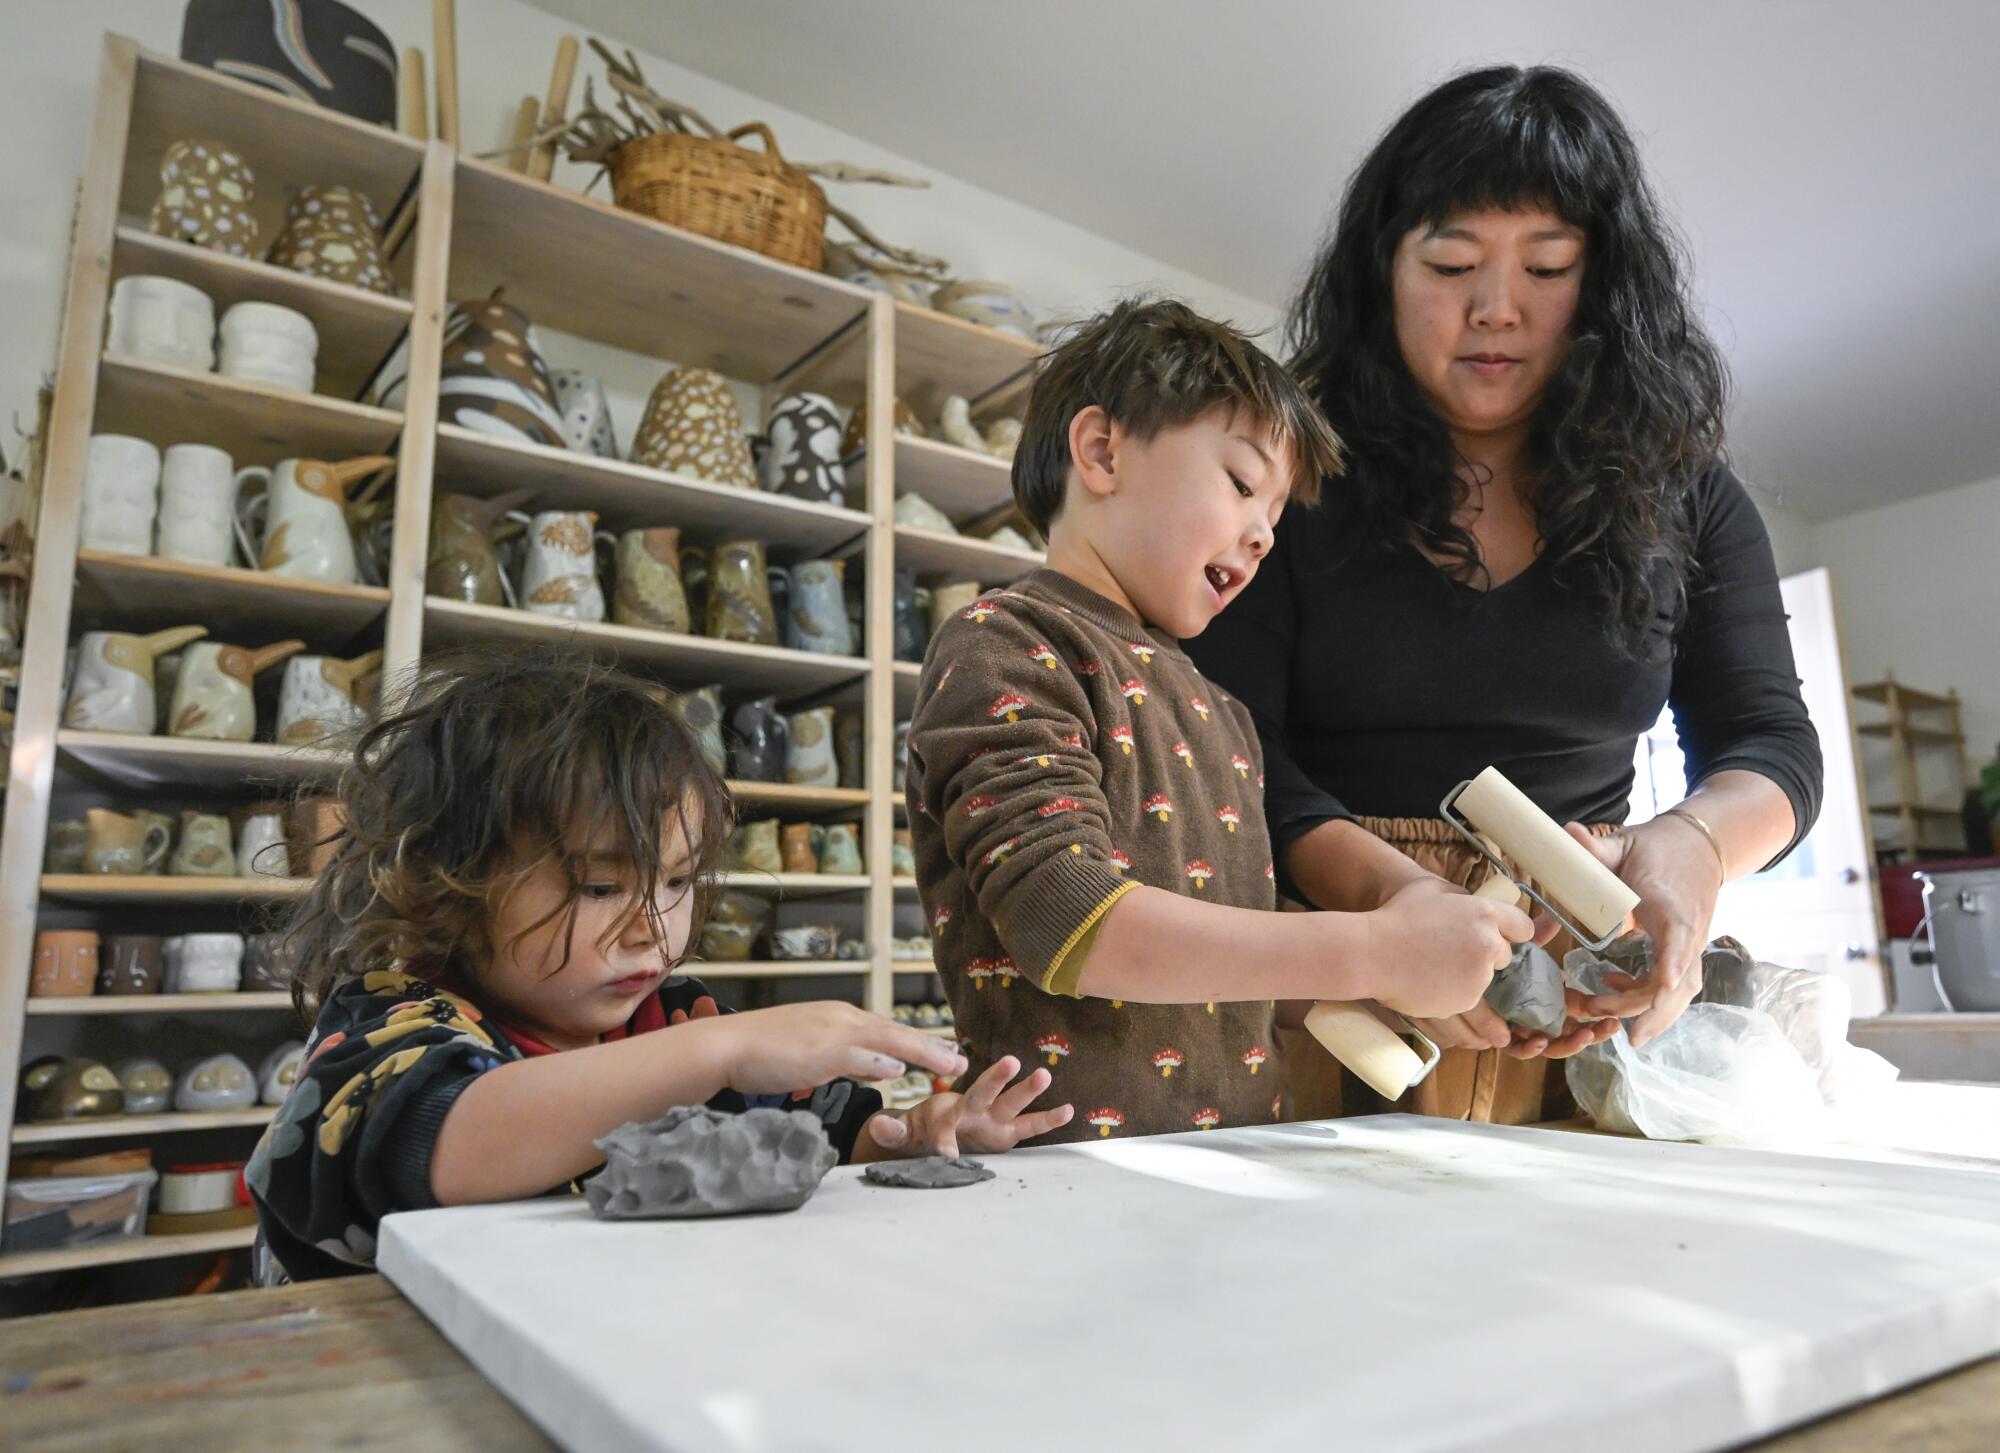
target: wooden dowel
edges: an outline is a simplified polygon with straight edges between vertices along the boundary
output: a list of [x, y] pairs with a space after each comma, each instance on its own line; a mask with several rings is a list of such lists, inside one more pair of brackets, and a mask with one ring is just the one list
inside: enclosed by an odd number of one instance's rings
[[[541, 112], [543, 130], [565, 117], [579, 51], [575, 37], [565, 35], [559, 42], [547, 98]], [[551, 176], [555, 159], [555, 145], [551, 140], [536, 148], [528, 166], [528, 176], [545, 181]]]
[[434, 57], [437, 114], [436, 133], [438, 139], [455, 148], [460, 144], [459, 109], [456, 58], [455, 0], [432, 0], [434, 27]]
[[430, 134], [424, 53], [417, 47], [407, 47], [403, 54], [400, 76], [402, 103], [402, 130], [408, 135], [420, 140], [428, 140]]
[[526, 96], [520, 103], [511, 140], [511, 148], [505, 163], [511, 169], [525, 174], [529, 171], [535, 149], [530, 144], [539, 126], [539, 105], [533, 96]]

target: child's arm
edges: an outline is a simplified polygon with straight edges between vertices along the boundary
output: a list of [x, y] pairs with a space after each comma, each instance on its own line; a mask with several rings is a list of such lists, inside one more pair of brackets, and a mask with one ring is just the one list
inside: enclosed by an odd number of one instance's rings
[[478, 1076], [458, 1094], [439, 1129], [431, 1160], [431, 1189], [443, 1206], [537, 1195], [602, 1163], [593, 1141], [628, 1121], [654, 1119], [675, 1105], [702, 1104], [727, 1088], [748, 1094], [780, 1093], [845, 1077], [869, 1081], [900, 1076], [910, 1064], [948, 1077], [965, 1071], [966, 1061], [949, 1042], [841, 1003], [821, 1002], [703, 1018], [617, 1042], [505, 1064]]

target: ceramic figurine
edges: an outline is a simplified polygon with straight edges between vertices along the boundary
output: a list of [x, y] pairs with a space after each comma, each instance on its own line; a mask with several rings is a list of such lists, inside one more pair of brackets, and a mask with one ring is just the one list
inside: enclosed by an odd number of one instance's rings
[[1036, 325], [1033, 315], [1022, 296], [1006, 284], [987, 280], [961, 280], [944, 285], [932, 292], [931, 305], [940, 312], [1029, 341], [1035, 341]]
[[731, 719], [736, 741], [734, 756], [735, 778], [755, 782], [783, 782], [788, 735], [785, 720], [777, 709], [775, 696], [764, 696], [743, 702], [736, 707]]
[[181, 443], [166, 449], [160, 470], [159, 503], [152, 552], [160, 558], [214, 566], [230, 565], [234, 550], [235, 465], [229, 453], [205, 444]]
[[250, 741], [256, 736], [257, 718], [253, 687], [255, 675], [305, 649], [303, 640], [288, 640], [254, 650], [215, 642], [199, 642], [186, 650], [175, 690], [170, 722], [171, 735], [186, 739]]
[[159, 935], [141, 934], [118, 934], [106, 938], [101, 953], [95, 992], [102, 995], [150, 995], [160, 992], [163, 970], [162, 939]]
[[822, 271], [871, 291], [885, 293], [898, 300], [922, 308], [930, 308], [930, 286], [921, 275], [913, 273], [888, 254], [869, 244], [857, 241], [845, 243], [828, 243], [824, 249]]
[[394, 294], [394, 284], [380, 245], [382, 227], [368, 198], [352, 188], [332, 185], [305, 185], [288, 202], [286, 224], [271, 246], [266, 261], [282, 268], [383, 294]]
[[721, 375], [704, 368], [675, 368], [662, 377], [650, 397], [633, 445], [632, 462], [734, 488], [754, 490], [757, 481], [741, 415], [734, 397]]
[[842, 426], [839, 412], [831, 400], [814, 392], [789, 395], [775, 404], [767, 420], [768, 448], [763, 462], [762, 481], [764, 490], [812, 502], [839, 505], [844, 501], [846, 483], [840, 448]]
[[84, 872], [88, 843], [88, 824], [83, 818], [50, 820], [45, 851], [44, 872], [51, 874], [77, 874]]
[[148, 1057], [136, 1057], [120, 1062], [115, 1071], [123, 1096], [123, 1111], [127, 1114], [158, 1114], [170, 1109], [174, 1084], [171, 1074], [159, 1060]]
[[958, 395], [951, 395], [946, 398], [940, 416], [939, 431], [944, 440], [958, 447], [977, 453], [986, 453], [986, 441], [970, 420], [970, 406], [967, 399]]
[[764, 547], [760, 542], [739, 540], [718, 544], [712, 552], [708, 583], [707, 635], [714, 638], [769, 646], [778, 644], [777, 626]]
[[222, 343], [217, 370], [223, 375], [299, 393], [311, 393], [315, 386], [318, 333], [310, 319], [296, 310], [265, 302], [245, 301], [231, 306], [223, 315], [218, 332]]
[[850, 708], [836, 709], [835, 726], [835, 750], [838, 767], [839, 785], [844, 788], [859, 789], [864, 783], [865, 726], [861, 712]]
[[289, 1041], [272, 1050], [259, 1067], [258, 1075], [259, 1099], [262, 1104], [274, 1106], [282, 1103], [295, 1082], [304, 1057], [306, 1045], [301, 1041]]
[[817, 824], [796, 823], [784, 826], [781, 833], [781, 871], [790, 874], [818, 873], [818, 847], [815, 835], [824, 831]]
[[379, 649], [345, 661], [326, 656], [298, 655], [287, 661], [280, 692], [275, 739], [282, 746], [307, 746], [366, 726], [370, 717], [365, 695], [367, 680], [379, 671], [384, 653]]
[[118, 1078], [102, 1063], [90, 1059], [73, 1058], [65, 1060], [42, 1081], [27, 1105], [26, 1119], [43, 1122], [114, 1116], [124, 1112], [124, 1096]]
[[778, 928], [771, 935], [772, 958], [782, 960], [828, 961], [836, 956], [839, 933], [837, 927], [827, 924], [809, 924]]
[[766, 819], [742, 824], [736, 830], [732, 844], [732, 868], [741, 871], [775, 873], [783, 871], [783, 859], [780, 844], [779, 823], [777, 819]]
[[756, 942], [773, 911], [771, 903], [758, 895], [731, 890], [719, 894], [705, 919], [699, 945], [701, 959], [718, 962], [742, 962], [750, 959]]
[[727, 757], [722, 726], [721, 689], [719, 685], [710, 685], [681, 693], [674, 699], [684, 721], [696, 737], [706, 760], [719, 775], [727, 772]]
[[680, 572], [679, 530], [671, 526], [626, 530], [618, 539], [615, 555], [615, 583], [612, 604], [612, 619], [619, 624], [685, 634], [691, 626], [688, 603]]
[[128, 815], [102, 808], [87, 809], [87, 843], [84, 865], [84, 872], [103, 875], [137, 875], [151, 871], [165, 860], [172, 839], [166, 829], [135, 815]]
[[257, 1103], [257, 1083], [246, 1063], [234, 1054], [218, 1054], [194, 1063], [181, 1073], [174, 1092], [174, 1110], [181, 1112], [202, 1112], [244, 1108]]
[[48, 930], [36, 934], [29, 992], [32, 998], [89, 997], [97, 987], [101, 946], [98, 933], [88, 930]]
[[603, 621], [605, 604], [597, 572], [595, 548], [599, 535], [594, 528], [598, 515], [590, 511], [543, 511], [532, 516], [526, 538], [526, 561], [522, 576], [520, 608], [534, 613], [587, 622]]
[[894, 655], [896, 660], [917, 663], [923, 661], [928, 640], [927, 618], [919, 603], [918, 588], [914, 574], [906, 570], [896, 570], [893, 583]]
[[388, 36], [357, 10], [337, 0], [272, 5], [268, 0], [187, 0], [181, 33], [180, 55], [183, 60], [311, 104], [323, 106], [393, 130], [397, 123], [397, 52]]
[[255, 255], [259, 227], [249, 208], [255, 197], [254, 173], [239, 154], [217, 142], [179, 139], [166, 148], [160, 167], [161, 189], [149, 213], [147, 227], [152, 234], [245, 258]]
[[552, 372], [552, 383], [561, 415], [565, 440], [570, 450], [608, 459], [620, 458], [611, 423], [608, 403], [601, 382], [594, 374], [572, 369], [557, 369]]
[[236, 856], [240, 872], [246, 876], [290, 877], [289, 852], [284, 822], [278, 804], [266, 804], [262, 810], [253, 810], [245, 816], [239, 829]]
[[853, 822], [829, 824], [820, 851], [820, 872], [828, 874], [859, 874], [864, 871], [858, 828]]
[[912, 492], [898, 494], [894, 507], [894, 520], [896, 524], [954, 536], [958, 532], [957, 527], [947, 515], [921, 496]]
[[786, 767], [786, 781], [794, 785], [833, 787], [838, 785], [838, 768], [833, 742], [834, 708], [827, 706], [796, 713], [789, 718], [789, 742]]
[[852, 655], [854, 646], [844, 592], [844, 561], [836, 560], [805, 561], [792, 568], [788, 606], [790, 627], [787, 639], [795, 648], [815, 653]]
[[[262, 478], [265, 490], [242, 501], [237, 511], [237, 533], [244, 556], [258, 568], [277, 575], [342, 584], [357, 583], [357, 563], [350, 523], [349, 488], [397, 464], [390, 456], [369, 455], [336, 463], [306, 458], [285, 459], [273, 468], [254, 466], [237, 471], [237, 483]], [[262, 544], [253, 543], [255, 521], [262, 515]]]
[[205, 626], [192, 625], [159, 631], [143, 637], [114, 632], [86, 632], [78, 649], [77, 662], [63, 720], [65, 727], [151, 735], [157, 718], [153, 671], [155, 658], [207, 635]]
[[190, 809], [182, 813], [179, 836], [168, 866], [169, 873], [179, 876], [233, 877], [238, 875], [238, 862], [233, 848], [229, 821], [225, 816], [203, 813]]
[[21, 1067], [15, 1106], [15, 1118], [20, 1121], [32, 1118], [29, 1112], [43, 1091], [63, 1065], [62, 1057], [51, 1054], [43, 1054], [23, 1063]]
[[215, 314], [212, 300], [200, 289], [166, 276], [130, 274], [117, 280], [112, 289], [106, 352], [154, 362], [204, 374], [214, 367]]
[[92, 436], [87, 447], [79, 523], [79, 544], [82, 548], [140, 555], [150, 552], [159, 500], [162, 465], [161, 452], [148, 441], [125, 435], [101, 434]]

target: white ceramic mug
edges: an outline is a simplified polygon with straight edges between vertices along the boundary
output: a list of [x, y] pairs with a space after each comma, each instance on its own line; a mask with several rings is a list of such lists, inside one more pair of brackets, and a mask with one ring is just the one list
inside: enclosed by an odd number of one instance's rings
[[234, 546], [234, 507], [237, 483], [232, 459], [224, 450], [203, 444], [183, 443], [167, 448], [160, 476], [160, 506], [155, 528], [154, 553], [161, 558], [217, 566], [230, 565]]
[[112, 290], [107, 352], [163, 363], [197, 372], [209, 372], [214, 366], [215, 313], [212, 300], [198, 288], [164, 276], [131, 275], [118, 279]]
[[168, 939], [163, 947], [169, 992], [184, 993], [235, 992], [240, 986], [244, 940], [241, 934], [204, 932], [181, 935]]
[[220, 324], [221, 349], [218, 372], [225, 375], [298, 392], [314, 391], [318, 334], [310, 319], [295, 310], [270, 303], [244, 300], [226, 310]]
[[593, 531], [598, 516], [592, 511], [542, 511], [529, 518], [525, 544], [526, 554], [519, 605], [530, 612], [589, 622], [605, 619], [605, 605], [597, 570], [595, 547], [598, 540], [612, 537]]
[[147, 440], [116, 434], [92, 435], [87, 448], [80, 514], [79, 547], [143, 555], [150, 552], [161, 477], [161, 452]]
[[290, 868], [287, 838], [282, 817], [278, 812], [256, 813], [246, 818], [239, 830], [236, 857], [240, 871], [249, 876], [290, 877]]

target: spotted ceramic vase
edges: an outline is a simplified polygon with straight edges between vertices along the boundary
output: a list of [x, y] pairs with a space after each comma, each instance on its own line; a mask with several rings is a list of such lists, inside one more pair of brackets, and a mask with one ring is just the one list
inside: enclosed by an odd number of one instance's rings
[[331, 185], [303, 185], [288, 205], [286, 225], [272, 245], [267, 261], [290, 270], [381, 293], [393, 293], [394, 285], [380, 247], [381, 225], [368, 197], [348, 187]]
[[254, 173], [239, 154], [215, 142], [181, 139], [168, 147], [161, 162], [161, 190], [148, 217], [148, 230], [156, 235], [245, 258], [254, 255], [258, 239], [258, 224], [248, 208], [254, 199]]
[[650, 397], [633, 447], [632, 462], [734, 488], [755, 489], [756, 476], [740, 412], [722, 376], [708, 369], [675, 368], [662, 377]]
[[767, 491], [817, 503], [842, 504], [847, 484], [841, 458], [842, 427], [839, 414], [831, 400], [819, 394], [805, 393], [784, 397], [772, 410], [767, 423], [769, 442], [763, 461], [763, 487]]

